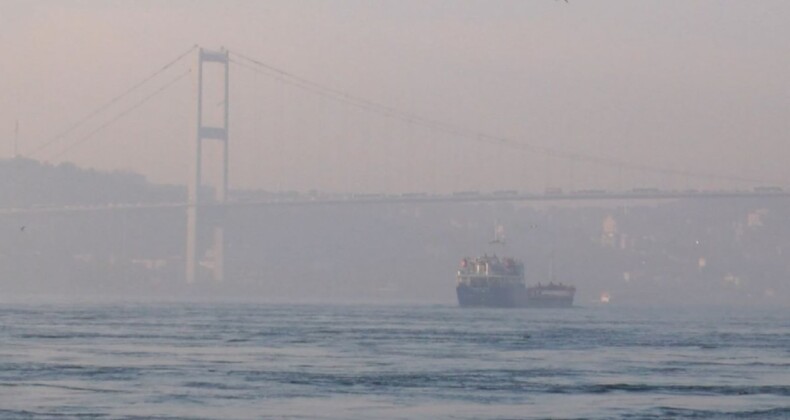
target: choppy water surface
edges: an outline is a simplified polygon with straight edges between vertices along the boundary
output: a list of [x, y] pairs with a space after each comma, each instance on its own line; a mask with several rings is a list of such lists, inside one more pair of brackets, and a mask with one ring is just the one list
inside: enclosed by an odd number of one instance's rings
[[0, 304], [0, 418], [75, 417], [112, 418], [345, 418], [625, 418], [790, 418], [790, 309], [653, 309], [593, 307], [564, 310], [470, 310], [447, 306], [344, 306], [261, 304], [125, 304]]

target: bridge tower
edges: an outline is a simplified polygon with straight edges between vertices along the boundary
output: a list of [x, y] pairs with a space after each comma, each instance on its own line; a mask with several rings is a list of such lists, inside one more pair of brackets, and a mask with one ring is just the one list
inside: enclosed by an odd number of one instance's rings
[[[213, 226], [212, 276], [215, 281], [222, 281], [224, 277], [224, 205], [226, 201], [228, 181], [228, 154], [229, 90], [229, 58], [227, 50], [214, 51], [198, 48], [197, 85], [196, 151], [196, 158], [188, 189], [186, 256], [185, 276], [188, 283], [193, 283], [196, 278], [199, 258], [197, 241], [198, 223], [202, 219], [200, 209], [203, 202], [201, 195], [202, 171], [202, 145], [204, 140], [214, 140], [222, 142], [222, 153], [221, 180], [216, 185], [214, 198], [220, 212]], [[206, 64], [216, 64], [224, 67], [224, 99], [221, 104], [223, 108], [222, 126], [204, 126], [204, 111], [203, 107], [204, 93], [203, 83], [204, 75], [203, 69]]]

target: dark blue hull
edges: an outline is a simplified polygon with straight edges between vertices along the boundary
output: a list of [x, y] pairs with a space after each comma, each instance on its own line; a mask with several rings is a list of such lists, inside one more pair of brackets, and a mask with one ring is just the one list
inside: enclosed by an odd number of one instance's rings
[[459, 304], [462, 307], [521, 307], [526, 301], [526, 293], [518, 288], [493, 286], [484, 288], [480, 287], [473, 287], [465, 285], [458, 285], [456, 290]]
[[502, 286], [474, 287], [462, 284], [459, 284], [456, 289], [459, 305], [462, 307], [484, 307], [507, 308], [562, 308], [571, 307], [573, 302], [573, 296], [529, 296], [526, 287], [520, 286]]

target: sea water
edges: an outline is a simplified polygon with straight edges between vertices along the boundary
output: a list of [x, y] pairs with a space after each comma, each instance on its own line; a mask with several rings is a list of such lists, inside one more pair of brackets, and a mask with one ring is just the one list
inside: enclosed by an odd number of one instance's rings
[[396, 418], [512, 419], [519, 418], [621, 419], [680, 418], [790, 418], [790, 309], [708, 308], [641, 308], [594, 306], [565, 309], [462, 309], [452, 305], [348, 305], [217, 303], [21, 303], [0, 305], [0, 418], [181, 418], [232, 419], [273, 418], [343, 419]]

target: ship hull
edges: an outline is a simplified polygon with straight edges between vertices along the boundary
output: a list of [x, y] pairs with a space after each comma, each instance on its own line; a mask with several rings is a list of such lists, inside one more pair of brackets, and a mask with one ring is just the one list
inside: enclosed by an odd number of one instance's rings
[[530, 296], [525, 287], [507, 286], [499, 286], [475, 287], [464, 284], [459, 284], [456, 288], [458, 302], [461, 307], [481, 307], [504, 308], [564, 308], [571, 307], [573, 303], [573, 295], [565, 296], [547, 295], [539, 296]]
[[526, 302], [525, 298], [519, 290], [510, 288], [493, 286], [484, 288], [480, 287], [473, 287], [465, 285], [458, 285], [456, 289], [459, 305], [463, 307], [517, 307], [521, 306]]

